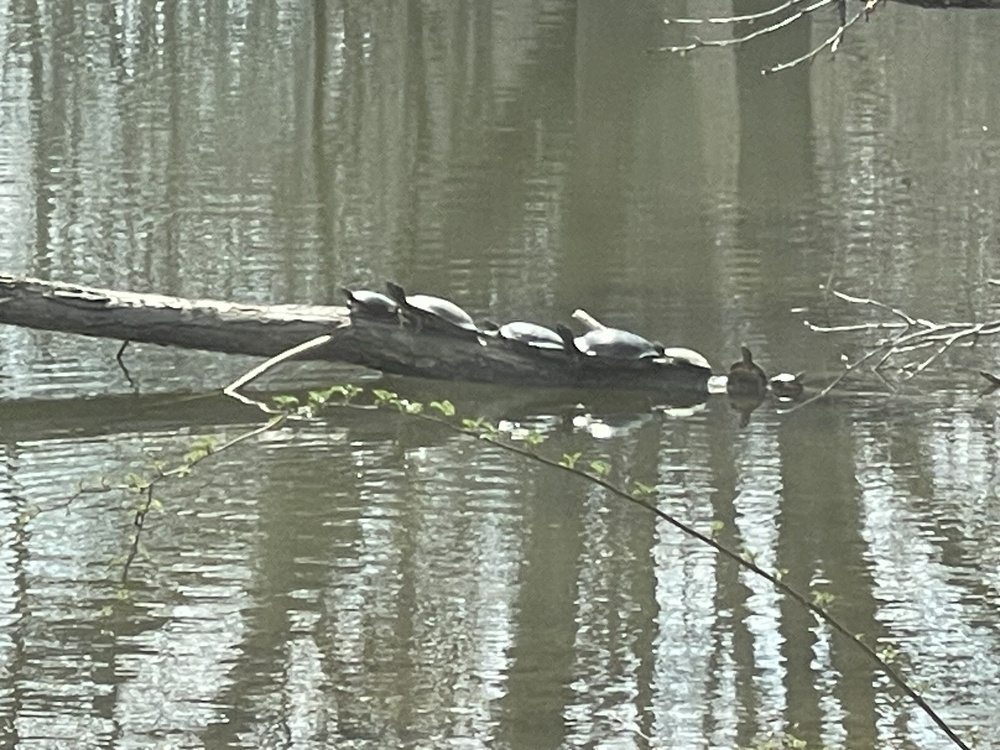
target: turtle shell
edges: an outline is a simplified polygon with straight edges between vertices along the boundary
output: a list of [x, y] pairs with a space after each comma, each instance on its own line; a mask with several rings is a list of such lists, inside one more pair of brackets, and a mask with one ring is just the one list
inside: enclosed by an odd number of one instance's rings
[[401, 312], [416, 326], [447, 331], [457, 329], [464, 332], [478, 334], [478, 330], [472, 318], [462, 308], [446, 299], [423, 294], [407, 295], [402, 287], [392, 282], [387, 282], [386, 286], [390, 296], [400, 307]]
[[418, 294], [406, 296], [406, 303], [410, 306], [428, 314], [436, 316], [457, 327], [474, 333], [478, 330], [471, 316], [455, 303], [445, 299], [428, 295]]
[[529, 346], [545, 349], [563, 350], [565, 346], [562, 338], [557, 332], [540, 325], [525, 321], [514, 321], [501, 326], [497, 331], [502, 338]]
[[663, 348], [637, 334], [619, 329], [611, 328], [593, 330], [576, 338], [574, 342], [577, 349], [585, 355], [616, 359], [650, 359], [662, 356]]
[[398, 311], [398, 306], [396, 302], [386, 295], [371, 290], [358, 290], [354, 291], [344, 288], [343, 292], [347, 298], [349, 308], [352, 314], [371, 318], [390, 319], [396, 319]]
[[682, 347], [668, 347], [663, 350], [663, 357], [671, 361], [672, 364], [683, 365], [705, 370], [711, 372], [711, 366], [707, 359], [702, 355], [694, 350]]

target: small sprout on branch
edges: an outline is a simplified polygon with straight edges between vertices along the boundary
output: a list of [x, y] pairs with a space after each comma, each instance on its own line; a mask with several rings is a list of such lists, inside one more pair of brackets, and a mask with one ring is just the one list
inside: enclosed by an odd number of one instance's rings
[[639, 482], [634, 482], [632, 489], [632, 494], [637, 497], [645, 497], [653, 495], [656, 487]]
[[536, 446], [542, 444], [547, 439], [545, 434], [538, 430], [529, 430], [524, 433], [523, 438], [524, 442], [532, 446]]
[[376, 405], [379, 405], [387, 403], [393, 404], [397, 402], [399, 397], [397, 393], [383, 389], [373, 389], [372, 394], [375, 400]]
[[205, 447], [193, 447], [184, 454], [183, 459], [186, 464], [190, 464], [198, 461], [210, 454], [210, 450]]
[[834, 594], [828, 591], [814, 590], [811, 593], [813, 603], [819, 606], [825, 607], [833, 602], [836, 598]]
[[206, 435], [195, 439], [188, 450], [184, 455], [183, 460], [189, 464], [198, 461], [214, 452], [216, 446], [218, 441], [215, 436]]
[[900, 655], [900, 651], [896, 648], [894, 644], [888, 643], [878, 650], [879, 657], [888, 664], [891, 664], [897, 661]]
[[146, 468], [155, 474], [162, 475], [167, 467], [167, 462], [163, 460], [158, 459], [150, 461], [146, 464]]
[[276, 409], [284, 413], [292, 413], [299, 407], [300, 403], [299, 399], [297, 397], [290, 395], [277, 395], [279, 396], [274, 396], [272, 400]]
[[574, 469], [577, 462], [583, 453], [578, 452], [573, 453], [567, 453], [562, 456], [559, 462], [561, 466], [572, 469]]
[[445, 417], [452, 417], [456, 414], [456, 410], [453, 404], [447, 400], [440, 401], [433, 401], [429, 403], [430, 408], [434, 409], [441, 413]]
[[413, 415], [419, 414], [423, 412], [423, 404], [419, 402], [415, 402], [404, 399], [397, 399], [394, 403], [401, 413]]
[[589, 465], [592, 472], [599, 477], [605, 477], [611, 472], [611, 466], [607, 462], [597, 459], [590, 461]]
[[129, 490], [134, 492], [138, 492], [142, 491], [147, 483], [146, 477], [133, 473], [126, 474], [125, 481], [126, 485]]

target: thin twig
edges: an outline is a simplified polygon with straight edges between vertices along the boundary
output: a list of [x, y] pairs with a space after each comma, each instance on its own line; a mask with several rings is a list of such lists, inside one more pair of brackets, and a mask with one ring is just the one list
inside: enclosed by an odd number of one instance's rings
[[691, 17], [663, 18], [664, 25], [677, 24], [695, 25], [700, 24], [713, 24], [726, 25], [739, 22], [753, 22], [781, 12], [807, 1], [808, 0], [788, 0], [784, 3], [761, 12], [723, 17], [695, 18]]
[[134, 531], [129, 551], [124, 562], [123, 566], [121, 582], [123, 586], [128, 582], [128, 575], [132, 564], [140, 548], [140, 538], [144, 525], [146, 517], [153, 503], [153, 485], [151, 482], [145, 489], [146, 499], [143, 505], [137, 510], [133, 521]]
[[257, 401], [244, 396], [237, 390], [248, 384], [275, 366], [297, 355], [328, 343], [333, 337], [328, 334], [323, 334], [286, 350], [271, 358], [246, 373], [222, 390], [225, 395], [236, 399], [247, 405], [257, 406], [267, 413], [278, 413]]
[[[282, 414], [249, 431], [242, 433], [221, 445], [207, 451], [203, 454], [187, 461], [173, 469], [157, 473], [154, 477], [138, 487], [138, 490], [146, 495], [145, 502], [137, 510], [133, 520], [135, 529], [129, 551], [124, 562], [122, 574], [122, 585], [126, 585], [131, 566], [140, 549], [140, 536], [145, 527], [146, 519], [154, 501], [153, 489], [162, 481], [169, 478], [188, 474], [192, 468], [207, 458], [226, 451], [243, 442], [281, 425], [287, 418], [288, 414]], [[132, 487], [104, 485], [99, 491], [114, 489], [137, 489]]]
[[832, 3], [835, 0], [818, 0], [811, 5], [775, 23], [754, 31], [742, 37], [734, 37], [717, 40], [705, 40], [697, 38], [695, 42], [685, 45], [659, 47], [650, 51], [654, 52], [684, 53], [705, 47], [728, 47], [745, 43], [764, 35], [778, 30], [795, 22], [809, 13]]
[[919, 326], [920, 322], [902, 310], [894, 307], [870, 297], [859, 297], [842, 292], [838, 290], [830, 290], [833, 295], [839, 299], [848, 303], [874, 307], [888, 312], [901, 319], [907, 324], [913, 326]]
[[845, 333], [862, 332], [880, 330], [891, 330], [909, 327], [905, 323], [885, 322], [878, 322], [855, 324], [832, 326], [827, 326], [815, 324], [808, 320], [803, 320], [804, 324], [812, 331], [822, 333]]
[[839, 26], [835, 32], [820, 44], [808, 52], [798, 57], [788, 61], [774, 65], [770, 68], [762, 70], [763, 75], [777, 73], [813, 59], [821, 52], [829, 47], [833, 53], [839, 45], [840, 40], [848, 28], [853, 25], [864, 15], [866, 15], [866, 11], [862, 10], [844, 24]]

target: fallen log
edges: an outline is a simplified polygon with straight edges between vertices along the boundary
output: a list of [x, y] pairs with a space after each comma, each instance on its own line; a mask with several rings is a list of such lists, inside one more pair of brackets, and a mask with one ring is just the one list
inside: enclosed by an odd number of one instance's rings
[[669, 401], [687, 401], [707, 395], [710, 371], [681, 362], [655, 362], [648, 360], [613, 360], [515, 345], [498, 337], [484, 336], [478, 341], [427, 330], [419, 330], [390, 322], [353, 319], [347, 307], [291, 304], [254, 305], [95, 288], [72, 284], [0, 275], [0, 323], [67, 333], [227, 353], [271, 357], [318, 336], [328, 334], [330, 341], [303, 354], [302, 359], [345, 362], [395, 374], [435, 379], [566, 388], [621, 388], [654, 392]]

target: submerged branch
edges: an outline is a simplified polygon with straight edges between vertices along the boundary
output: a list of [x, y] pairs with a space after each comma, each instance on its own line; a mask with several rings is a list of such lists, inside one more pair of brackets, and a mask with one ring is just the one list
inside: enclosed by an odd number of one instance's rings
[[[850, 375], [875, 359], [869, 370], [891, 389], [896, 388], [886, 377], [883, 371], [892, 367], [900, 381], [905, 382], [928, 370], [955, 346], [974, 346], [980, 338], [1000, 334], [1000, 319], [980, 323], [970, 322], [938, 322], [914, 316], [899, 308], [870, 297], [861, 297], [830, 289], [831, 295], [850, 305], [887, 312], [899, 321], [869, 321], [857, 324], [835, 325], [820, 325], [805, 319], [804, 324], [814, 333], [872, 333], [878, 331], [893, 331], [894, 335], [876, 342], [860, 355], [847, 361], [842, 372], [832, 381], [810, 398], [796, 405], [793, 411], [826, 396]], [[931, 350], [930, 354], [918, 360], [910, 355]]]

